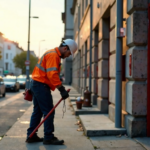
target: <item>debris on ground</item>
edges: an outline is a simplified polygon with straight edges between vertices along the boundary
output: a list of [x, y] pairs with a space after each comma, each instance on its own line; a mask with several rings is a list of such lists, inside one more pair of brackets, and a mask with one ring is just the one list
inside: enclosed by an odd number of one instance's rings
[[119, 138], [123, 135], [120, 134], [120, 135], [115, 136]]
[[71, 103], [69, 106], [72, 107], [73, 107]]
[[74, 124], [77, 125], [81, 124], [81, 121], [78, 121]]
[[77, 125], [80, 127], [76, 130], [79, 131], [83, 131], [83, 128], [80, 120], [79, 120], [74, 124]]
[[78, 131], [83, 131], [83, 127], [81, 127], [76, 130]]

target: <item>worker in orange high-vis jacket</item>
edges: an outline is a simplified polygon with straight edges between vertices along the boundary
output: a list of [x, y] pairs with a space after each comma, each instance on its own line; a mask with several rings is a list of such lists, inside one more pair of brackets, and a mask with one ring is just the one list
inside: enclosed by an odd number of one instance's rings
[[[62, 84], [59, 77], [60, 70], [61, 58], [64, 59], [69, 56], [74, 54], [74, 53], [77, 49], [77, 45], [75, 41], [71, 39], [65, 39], [60, 45], [60, 46], [50, 50], [46, 51], [43, 55], [39, 60], [33, 71], [32, 75], [31, 86], [30, 84], [30, 89], [33, 95], [33, 105], [34, 103], [33, 111], [30, 122], [30, 125], [27, 131], [27, 139], [29, 136], [38, 125], [40, 123], [41, 119], [43, 116], [45, 117], [53, 107], [53, 101], [51, 93], [51, 89], [53, 91], [57, 88], [60, 92], [61, 95], [64, 100], [70, 96]], [[29, 143], [38, 142], [42, 142], [43, 140], [43, 144], [47, 144], [60, 145], [64, 143], [64, 141], [63, 140], [59, 140], [58, 138], [54, 136], [53, 131], [54, 133], [54, 116], [55, 112], [53, 112], [44, 123], [44, 139], [39, 137], [38, 136], [36, 132], [33, 137], [25, 141]]]

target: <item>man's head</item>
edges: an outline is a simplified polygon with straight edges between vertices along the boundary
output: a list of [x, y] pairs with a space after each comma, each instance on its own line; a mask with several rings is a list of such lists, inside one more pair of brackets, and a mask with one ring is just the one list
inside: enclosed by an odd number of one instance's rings
[[67, 39], [65, 40], [60, 44], [59, 49], [61, 54], [61, 58], [63, 58], [63, 59], [70, 56], [71, 54], [73, 56], [74, 53], [77, 49], [77, 45], [75, 41], [71, 39]]

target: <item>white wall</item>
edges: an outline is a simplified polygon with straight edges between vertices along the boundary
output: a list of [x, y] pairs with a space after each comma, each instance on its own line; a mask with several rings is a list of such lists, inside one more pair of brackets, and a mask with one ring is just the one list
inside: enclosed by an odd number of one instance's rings
[[[5, 41], [4, 44], [4, 70], [8, 70], [10, 74], [11, 73], [15, 73], [13, 74], [17, 75], [21, 74], [22, 70], [21, 72], [21, 69], [16, 68], [14, 62], [13, 64], [13, 59], [16, 55], [21, 53], [22, 52], [13, 42], [9, 41]], [[6, 67], [6, 63], [8, 64]]]
[[3, 51], [4, 53], [3, 48], [3, 38], [0, 34], [0, 49], [2, 58], [0, 60], [0, 75], [4, 74], [3, 73], [3, 62], [4, 64], [3, 57]]

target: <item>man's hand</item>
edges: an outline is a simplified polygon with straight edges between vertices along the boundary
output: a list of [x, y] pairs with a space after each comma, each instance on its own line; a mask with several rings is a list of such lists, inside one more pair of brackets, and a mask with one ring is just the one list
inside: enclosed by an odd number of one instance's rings
[[59, 88], [57, 89], [59, 90], [62, 97], [64, 99], [68, 98], [69, 96], [68, 92], [66, 91], [64, 86], [62, 86]]

